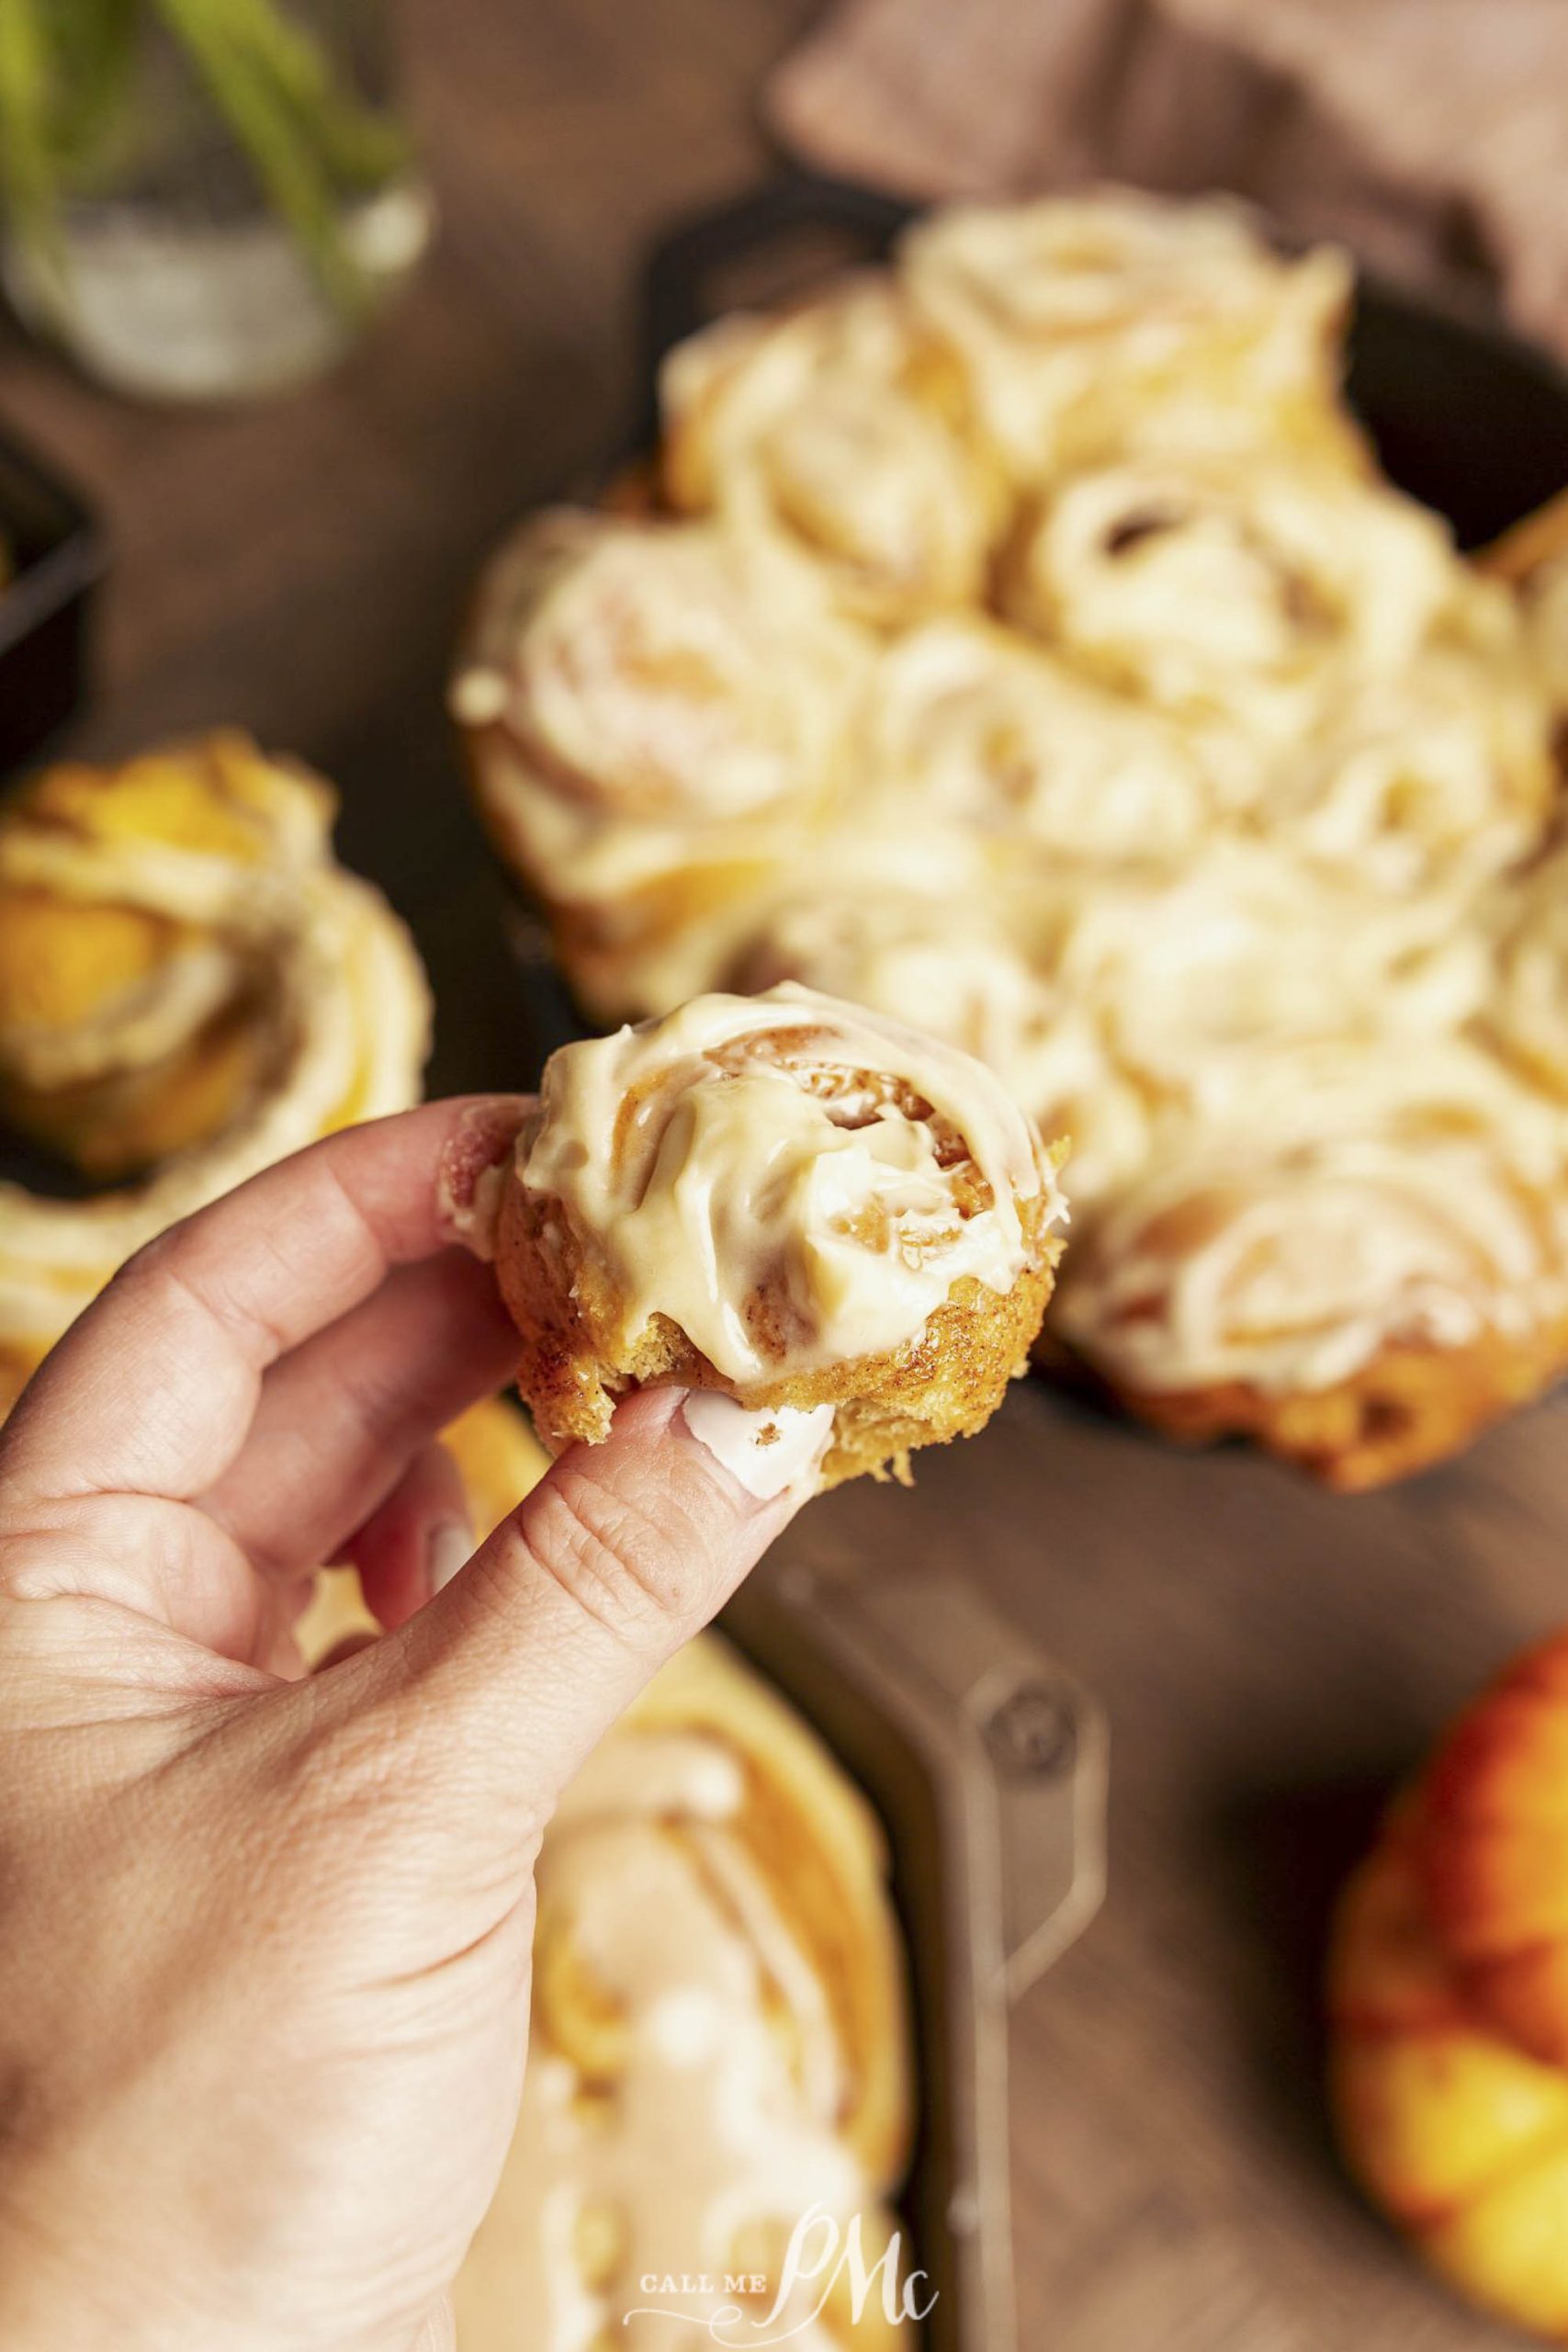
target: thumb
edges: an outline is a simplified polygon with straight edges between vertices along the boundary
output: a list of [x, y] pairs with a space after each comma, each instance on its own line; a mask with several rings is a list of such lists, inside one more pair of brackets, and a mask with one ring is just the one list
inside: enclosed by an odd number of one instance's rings
[[521, 1814], [541, 1828], [567, 1780], [664, 1660], [708, 1622], [812, 1492], [831, 1430], [832, 1411], [750, 1413], [716, 1393], [661, 1387], [640, 1391], [619, 1406], [604, 1443], [573, 1445], [440, 1593], [371, 1653], [376, 1669], [420, 1703], [413, 1711], [445, 1755], [460, 1742], [459, 1770], [466, 1790], [479, 1778], [505, 1817]]

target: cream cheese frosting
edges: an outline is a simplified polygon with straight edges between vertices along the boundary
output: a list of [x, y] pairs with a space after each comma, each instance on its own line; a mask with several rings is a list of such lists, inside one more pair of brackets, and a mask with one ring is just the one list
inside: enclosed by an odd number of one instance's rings
[[899, 271], [914, 302], [966, 360], [987, 426], [1016, 472], [1027, 481], [1124, 429], [1128, 411], [1156, 412], [1162, 393], [1201, 388], [1221, 402], [1264, 406], [1285, 396], [1326, 398], [1334, 380], [1337, 336], [1351, 291], [1347, 257], [1325, 246], [1292, 263], [1270, 252], [1240, 208], [1222, 200], [1179, 204], [1128, 189], [1106, 189], [1026, 205], [949, 207], [915, 224], [900, 243]]
[[1058, 1327], [1134, 1387], [1166, 1393], [1236, 1381], [1275, 1396], [1321, 1389], [1353, 1375], [1391, 1342], [1460, 1348], [1490, 1333], [1522, 1338], [1568, 1309], [1568, 1124], [1478, 1045], [1443, 1036], [1411, 1038], [1398, 1054], [1383, 1040], [1334, 1040], [1251, 1067], [1248, 1087], [1222, 1120], [1162, 1122], [1146, 1172], [1123, 1190], [1077, 1249], [1059, 1287]]
[[[533, 2036], [518, 2126], [497, 2194], [455, 2290], [459, 2335], [470, 2352], [590, 2352], [614, 2336], [636, 2352], [675, 2352], [736, 2298], [724, 2290], [725, 2274], [760, 2275], [768, 2283], [744, 2308], [758, 2322], [772, 2304], [790, 2233], [815, 2208], [843, 2228], [861, 2212], [870, 2260], [885, 2187], [849, 2130], [853, 2073], [868, 2053], [848, 2048], [822, 1964], [790, 1916], [793, 1870], [821, 1870], [822, 1860], [786, 1845], [767, 1858], [746, 1835], [746, 1811], [760, 1780], [799, 1770], [790, 1758], [807, 1735], [792, 1725], [788, 1748], [747, 1750], [711, 1720], [682, 1721], [678, 1702], [614, 1731], [569, 1786], [540, 1854]], [[875, 1879], [875, 1831], [835, 1773], [831, 1817], [790, 1822], [795, 1839], [820, 1838], [836, 1871], [862, 1853], [855, 1875]], [[776, 2331], [821, 2352], [842, 2341], [816, 2284], [804, 2278], [784, 2296]], [[857, 1965], [874, 1978], [890, 1966], [891, 1922], [878, 1884]], [[901, 2018], [891, 1983], [871, 2026], [902, 2065]], [[823, 1758], [807, 1781], [792, 1781], [792, 1802], [833, 1770]], [[698, 1668], [709, 1665], [712, 1645], [699, 1644]]]
[[1051, 492], [1018, 555], [1008, 603], [1012, 616], [1097, 673], [1167, 708], [1235, 716], [1266, 736], [1299, 725], [1348, 676], [1388, 674], [1408, 660], [1436, 623], [1459, 580], [1447, 533], [1435, 516], [1386, 486], [1360, 480], [1345, 469], [1269, 453], [1212, 460], [1145, 458], [1079, 473]]
[[174, 1155], [141, 1181], [73, 1199], [0, 1182], [0, 1351], [28, 1363], [42, 1354], [132, 1252], [180, 1217], [336, 1126], [408, 1107], [417, 1099], [431, 1022], [428, 988], [411, 938], [376, 889], [334, 865], [328, 834], [333, 796], [320, 779], [225, 737], [146, 760], [175, 771], [168, 792], [136, 782], [141, 824], [166, 823], [173, 838], [121, 826], [133, 795], [116, 796], [114, 777], [89, 772], [76, 825], [52, 794], [47, 821], [34, 822], [25, 802], [0, 827], [0, 884], [80, 903], [85, 922], [98, 907], [130, 906], [193, 933], [130, 998], [111, 994], [102, 1013], [59, 1025], [15, 1018], [0, 1031], [0, 1057], [33, 1082], [65, 1083], [157, 1057], [185, 1036], [210, 1002], [233, 994], [255, 1042], [254, 1076], [216, 1134]]
[[728, 317], [675, 347], [660, 372], [660, 395], [666, 433], [662, 476], [678, 506], [694, 511], [721, 510], [819, 567], [843, 609], [874, 620], [904, 617], [977, 596], [1000, 503], [982, 454], [963, 431], [963, 379], [889, 278], [869, 273], [823, 300], [780, 317]]
[[[625, 1340], [632, 1344], [656, 1314], [674, 1321], [723, 1376], [740, 1384], [891, 1351], [914, 1339], [956, 1283], [967, 1277], [1006, 1295], [1031, 1260], [1019, 1204], [1047, 1191], [1058, 1214], [1055, 1182], [1029, 1122], [994, 1076], [967, 1056], [899, 1024], [785, 982], [760, 998], [706, 996], [661, 1020], [561, 1049], [546, 1068], [538, 1120], [519, 1138], [517, 1179], [535, 1200], [558, 1202], [577, 1235], [590, 1238], [624, 1298]], [[764, 1294], [775, 1309], [764, 1332], [750, 1311]], [[954, 1181], [968, 1172], [977, 1195], [966, 1199]]]
[[[1064, 1182], [1077, 1214], [1055, 1324], [1126, 1384], [1181, 1393], [1235, 1381], [1282, 1396], [1348, 1380], [1404, 1340], [1442, 1350], [1501, 1332], [1529, 1343], [1497, 1378], [1520, 1383], [1557, 1359], [1568, 1094], [1562, 854], [1550, 849], [1561, 786], [1568, 594], [1562, 509], [1546, 509], [1477, 563], [1460, 556], [1445, 524], [1388, 484], [1337, 390], [1349, 272], [1341, 254], [1278, 255], [1235, 209], [1108, 191], [928, 215], [898, 244], [891, 266], [771, 321], [725, 322], [667, 364], [665, 464], [695, 467], [739, 564], [796, 557], [773, 612], [779, 674], [791, 676], [810, 578], [853, 653], [826, 669], [832, 753], [796, 761], [800, 792], [664, 827], [594, 819], [592, 841], [550, 842], [543, 885], [568, 970], [601, 1012], [660, 1012], [701, 989], [794, 979], [929, 1029], [986, 1060], [1045, 1134], [1073, 1138]], [[915, 420], [989, 457], [1006, 482], [1003, 522], [977, 503], [989, 562], [961, 605], [909, 602], [845, 633], [845, 548], [913, 548], [932, 481], [901, 437]], [[882, 404], [888, 430], [858, 469], [829, 419]], [[650, 915], [644, 863], [652, 842], [682, 887]], [[796, 526], [818, 499], [838, 500], [844, 537]], [[919, 1170], [862, 1168], [866, 1200]], [[1411, 1107], [1410, 1070], [1427, 1071], [1433, 1102]], [[582, 821], [556, 789], [558, 826]]]

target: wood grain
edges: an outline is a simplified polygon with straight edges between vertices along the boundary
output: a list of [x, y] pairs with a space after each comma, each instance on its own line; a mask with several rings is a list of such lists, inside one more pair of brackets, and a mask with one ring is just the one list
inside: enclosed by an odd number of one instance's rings
[[[819, 1507], [872, 1555], [945, 1557], [1100, 1693], [1112, 1714], [1114, 1773], [1111, 1901], [1086, 1941], [1020, 2005], [1013, 2048], [1018, 2265], [1024, 2352], [1457, 2352], [1492, 2338], [1427, 2283], [1339, 2179], [1328, 2147], [1317, 2081], [1314, 1988], [1326, 1900], [1392, 1781], [1411, 1766], [1447, 1713], [1517, 1645], [1568, 1614], [1568, 1421], [1550, 1404], [1492, 1435], [1465, 1461], [1390, 1496], [1335, 1500], [1243, 1452], [1190, 1459], [1031, 1386], [981, 1443], [921, 1462], [917, 1497], [852, 1487]], [[462, 597], [480, 555], [513, 514], [601, 458], [628, 398], [629, 290], [639, 249], [672, 214], [746, 183], [762, 164], [750, 113], [760, 75], [809, 12], [806, 0], [419, 1], [410, 11], [411, 77], [444, 209], [440, 252], [407, 303], [334, 380], [288, 402], [226, 415], [168, 416], [108, 401], [14, 338], [0, 344], [0, 413], [69, 466], [108, 512], [118, 554], [104, 616], [100, 698], [76, 740], [99, 751], [223, 719], [316, 759], [343, 786], [344, 854], [383, 882], [418, 930], [441, 1002], [434, 1086], [526, 1082], [537, 1050], [502, 932], [504, 900], [463, 802], [439, 694]]]

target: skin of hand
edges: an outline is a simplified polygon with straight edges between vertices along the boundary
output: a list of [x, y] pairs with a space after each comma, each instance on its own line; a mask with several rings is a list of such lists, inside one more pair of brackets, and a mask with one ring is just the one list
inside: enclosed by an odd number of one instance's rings
[[[449, 1242], [453, 1171], [503, 1148], [518, 1102], [442, 1103], [334, 1136], [260, 1176], [142, 1250], [54, 1350], [0, 1435], [0, 2341], [11, 2351], [437, 2352], [454, 2342], [447, 2290], [493, 2189], [516, 2112], [526, 2037], [535, 1855], [563, 1782], [657, 1667], [711, 1615], [799, 1505], [801, 1490], [756, 1500], [685, 1426], [678, 1390], [645, 1391], [622, 1406], [607, 1443], [573, 1449], [448, 1583], [450, 1565], [470, 1548], [456, 1471], [434, 1433], [508, 1374], [515, 1341], [487, 1269]], [[317, 1562], [354, 1561], [384, 1634], [307, 1680], [289, 1636]]]

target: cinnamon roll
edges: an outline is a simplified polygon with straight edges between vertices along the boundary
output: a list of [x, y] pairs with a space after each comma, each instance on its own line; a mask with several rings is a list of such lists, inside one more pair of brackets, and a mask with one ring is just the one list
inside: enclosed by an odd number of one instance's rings
[[974, 434], [964, 372], [890, 279], [870, 274], [781, 317], [730, 316], [675, 347], [660, 374], [663, 490], [674, 508], [694, 514], [722, 511], [744, 526], [761, 530], [819, 571], [842, 610], [874, 623], [902, 624], [933, 610], [978, 600], [1001, 511], [1000, 476]]
[[761, 1440], [800, 1434], [809, 1415], [828, 1446], [820, 1480], [827, 1487], [861, 1472], [906, 1477], [911, 1449], [979, 1430], [1024, 1363], [1051, 1286], [1062, 1207], [1051, 1159], [1001, 1085], [971, 1057], [896, 1023], [787, 983], [755, 998], [705, 996], [661, 1021], [560, 1049], [545, 1068], [540, 1103], [491, 1190], [492, 1244], [501, 1287], [523, 1337], [519, 1385], [549, 1447], [605, 1437], [616, 1396], [655, 1380], [720, 1390], [770, 1419]]
[[1390, 1052], [1425, 1051], [1424, 1037], [1442, 1038], [1477, 1012], [1490, 989], [1490, 964], [1483, 941], [1455, 921], [1452, 905], [1436, 897], [1375, 898], [1335, 877], [1319, 876], [1261, 842], [1217, 840], [1191, 865], [1137, 864], [1059, 875], [1036, 891], [1029, 907], [1032, 959], [1058, 1001], [1093, 1022], [1110, 1060], [1152, 1104], [1175, 1107], [1193, 1125], [1219, 1121], [1251, 1100], [1261, 1071], [1339, 1041], [1390, 1041]]
[[958, 206], [929, 216], [904, 235], [897, 271], [915, 308], [945, 337], [966, 366], [986, 427], [1017, 479], [1029, 482], [1127, 446], [1144, 418], [1157, 418], [1171, 401], [1216, 407], [1229, 417], [1221, 447], [1238, 446], [1237, 421], [1256, 413], [1267, 438], [1335, 447], [1344, 439], [1334, 404], [1341, 332], [1352, 282], [1345, 255], [1323, 246], [1294, 261], [1271, 253], [1237, 208], [1223, 200], [1176, 203], [1127, 189], [1109, 188], [1024, 206]]
[[417, 1098], [429, 1027], [429, 992], [409, 936], [376, 890], [335, 865], [331, 851], [332, 790], [305, 768], [265, 756], [242, 735], [220, 734], [103, 770], [68, 764], [42, 773], [0, 809], [0, 1111], [10, 1125], [96, 1180], [133, 1180], [76, 1198], [0, 1182], [0, 1351], [15, 1386], [129, 1254], [169, 1224], [274, 1160], [340, 1125], [409, 1106]]
[[[693, 1643], [664, 1669], [569, 1787], [540, 1855], [531, 2047], [519, 2120], [495, 2199], [460, 2272], [454, 2299], [464, 2352], [502, 2352], [521, 2342], [546, 2352], [615, 2338], [638, 2352], [702, 2328], [728, 2302], [759, 2324], [780, 2299], [774, 2330], [814, 2344], [894, 2346], [908, 2337], [873, 2293], [858, 2326], [837, 2293], [811, 2324], [821, 2290], [804, 2279], [791, 2291], [780, 2277], [791, 2233], [814, 2207], [847, 2232], [858, 2213], [866, 2261], [874, 2261], [892, 2231], [885, 2201], [907, 2161], [908, 2092], [903, 1962], [887, 1890], [884, 1840], [870, 1809], [795, 1713], [710, 1635]], [[726, 2273], [756, 2280], [739, 2295], [722, 2292]]]
[[[1558, 501], [1472, 564], [1441, 521], [1386, 482], [1337, 394], [1348, 272], [1342, 254], [1276, 255], [1235, 209], [1110, 191], [930, 215], [903, 238], [892, 263], [776, 317], [728, 320], [674, 352], [663, 375], [663, 438], [617, 515], [547, 520], [502, 560], [458, 693], [493, 831], [545, 910], [576, 996], [602, 1021], [663, 1013], [706, 991], [799, 982], [974, 1051], [1046, 1134], [1071, 1133], [1078, 1250], [1054, 1328], [1149, 1411], [1190, 1429], [1246, 1426], [1348, 1484], [1427, 1458], [1556, 1368], [1560, 1126], [1568, 1097], [1553, 837], [1568, 701], [1568, 510]], [[1421, 1160], [1471, 1191], [1449, 1206], [1430, 1196]], [[1434, 1100], [1411, 1102], [1409, 1066], [1427, 1070]], [[1386, 1235], [1379, 1274], [1356, 1235]]]
[[1075, 1207], [1097, 1200], [1142, 1166], [1148, 1148], [1147, 1111], [1142, 1096], [1115, 1066], [1089, 1002], [1077, 1001], [1031, 946], [1031, 930], [1039, 931], [1039, 908], [993, 892], [989, 908], [977, 897], [885, 887], [877, 896], [852, 887], [782, 899], [766, 916], [735, 973], [736, 984], [750, 994], [791, 980], [897, 1021], [918, 1021], [930, 1034], [985, 1062], [1046, 1137], [1071, 1137], [1062, 1190]]
[[1314, 863], [1334, 866], [1384, 891], [1472, 889], [1525, 857], [1542, 839], [1558, 795], [1551, 708], [1540, 691], [1517, 611], [1491, 582], [1465, 577], [1450, 611], [1434, 636], [1397, 669], [1346, 678], [1276, 772], [1256, 820]]
[[1476, 1044], [1441, 1035], [1330, 1042], [1253, 1062], [1245, 1093], [1225, 1117], [1161, 1126], [1150, 1167], [1080, 1236], [1054, 1314], [1054, 1329], [1108, 1378], [1123, 1403], [1171, 1434], [1194, 1438], [1245, 1431], [1340, 1488], [1366, 1487], [1408, 1473], [1456, 1449], [1498, 1414], [1538, 1392], [1568, 1362], [1568, 1134], [1559, 1114]]
[[766, 880], [823, 812], [837, 782], [852, 697], [868, 653], [857, 633], [836, 620], [802, 568], [721, 521], [639, 520], [559, 511], [531, 520], [502, 551], [484, 581], [451, 695], [480, 812], [505, 862], [551, 913], [563, 953], [596, 1010], [615, 1010], [616, 959], [703, 915], [724, 915]]
[[1015, 635], [976, 616], [944, 619], [910, 631], [890, 649], [879, 666], [866, 730], [869, 767], [915, 821], [971, 827], [1005, 847], [1022, 843], [1072, 857], [1122, 856], [1134, 845], [1146, 854], [1178, 851], [1192, 843], [1226, 800], [1245, 789], [1244, 772], [1224, 744], [1100, 684]]
[[1004, 593], [1010, 616], [1096, 675], [1161, 707], [1238, 723], [1247, 731], [1287, 742], [1349, 678], [1393, 674], [1416, 653], [1458, 591], [1461, 574], [1438, 518], [1388, 488], [1269, 454], [1251, 460], [1145, 459], [1079, 472], [1048, 493], [1013, 550]]

